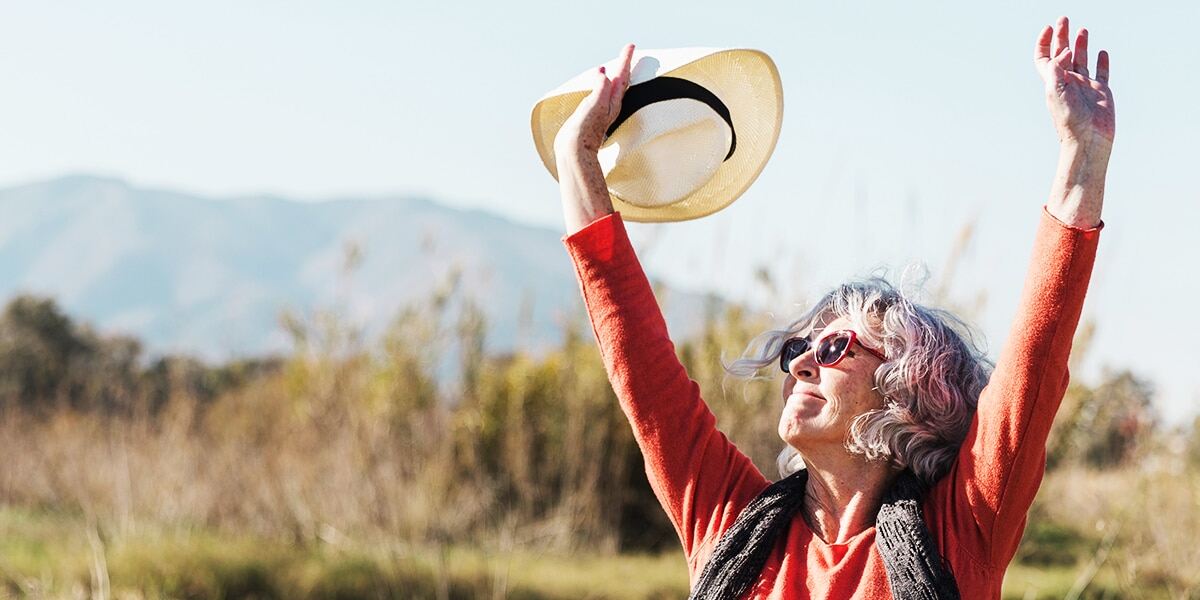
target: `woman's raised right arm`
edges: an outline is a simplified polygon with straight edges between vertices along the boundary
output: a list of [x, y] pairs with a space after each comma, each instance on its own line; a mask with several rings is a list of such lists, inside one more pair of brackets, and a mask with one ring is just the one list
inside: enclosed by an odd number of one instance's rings
[[768, 484], [751, 461], [717, 430], [715, 419], [677, 357], [658, 304], [628, 238], [619, 214], [615, 214], [596, 154], [607, 129], [616, 117], [628, 82], [633, 45], [623, 49], [620, 72], [611, 80], [598, 68], [593, 90], [563, 127], [554, 143], [567, 233], [564, 242], [571, 255], [607, 373], [645, 459], [647, 475], [656, 496], [676, 528], [694, 574], [699, 571], [719, 534], [731, 524], [743, 506]]

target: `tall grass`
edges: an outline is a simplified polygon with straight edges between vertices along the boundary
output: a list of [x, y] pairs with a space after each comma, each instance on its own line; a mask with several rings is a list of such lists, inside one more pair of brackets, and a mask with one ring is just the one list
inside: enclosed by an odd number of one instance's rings
[[[481, 543], [599, 551], [669, 547], [675, 539], [645, 483], [641, 459], [611, 390], [593, 341], [578, 327], [567, 327], [560, 347], [535, 357], [521, 352], [489, 357], [482, 351], [486, 325], [477, 307], [450, 288], [400, 313], [385, 335], [373, 345], [331, 312], [287, 320], [297, 348], [278, 368], [205, 401], [183, 386], [172, 388], [165, 401], [151, 409], [118, 413], [73, 410], [27, 411], [11, 404], [0, 420], [0, 453], [7, 457], [0, 473], [0, 500], [8, 504], [77, 511], [119, 533], [145, 522], [243, 532], [304, 544], [351, 539], [402, 539], [417, 544]], [[773, 433], [771, 393], [759, 382], [728, 382], [719, 366], [719, 351], [742, 343], [765, 325], [732, 308], [712, 313], [702, 337], [681, 345], [682, 354], [727, 429], [766, 469], [779, 445]], [[134, 398], [127, 405], [147, 406]]]

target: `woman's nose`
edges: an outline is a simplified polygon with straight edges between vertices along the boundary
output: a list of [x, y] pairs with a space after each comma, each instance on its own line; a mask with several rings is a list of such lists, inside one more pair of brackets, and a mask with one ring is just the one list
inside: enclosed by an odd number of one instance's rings
[[819, 371], [815, 362], [813, 350], [810, 349], [792, 360], [789, 364], [789, 371], [792, 376], [798, 380], [810, 381], [816, 379]]

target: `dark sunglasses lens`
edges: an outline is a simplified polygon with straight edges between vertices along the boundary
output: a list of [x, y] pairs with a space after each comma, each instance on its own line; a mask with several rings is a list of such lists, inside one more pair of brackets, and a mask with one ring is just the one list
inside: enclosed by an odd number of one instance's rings
[[805, 353], [809, 347], [809, 341], [804, 338], [793, 338], [784, 343], [780, 358], [780, 368], [785, 373], [789, 372], [789, 364], [797, 357]]
[[849, 335], [844, 333], [838, 333], [826, 337], [821, 340], [816, 351], [815, 359], [818, 364], [824, 366], [831, 365], [839, 360], [845, 353], [849, 345], [850, 339]]

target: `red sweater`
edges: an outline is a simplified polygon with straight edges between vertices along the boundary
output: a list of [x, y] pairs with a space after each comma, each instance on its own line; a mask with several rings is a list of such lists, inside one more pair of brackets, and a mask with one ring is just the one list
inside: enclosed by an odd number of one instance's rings
[[[1101, 225], [1088, 231], [1065, 226], [1043, 209], [1031, 263], [1012, 330], [989, 383], [979, 399], [978, 410], [955, 463], [924, 499], [923, 513], [934, 540], [953, 570], [963, 599], [1000, 598], [1003, 575], [1018, 546], [1030, 507], [1045, 471], [1045, 441], [1068, 382], [1067, 361], [1093, 264]], [[649, 482], [680, 537], [694, 584], [715, 544], [749, 502], [770, 482], [717, 428], [713, 416], [677, 358], [660, 311], [618, 214], [601, 218], [563, 240], [573, 260], [594, 331], [609, 377], [644, 456]], [[770, 555], [758, 583], [746, 595], [753, 598], [891, 598], [885, 570], [876, 542], [876, 528], [870, 527], [841, 544], [828, 544], [815, 535], [798, 516]]]

